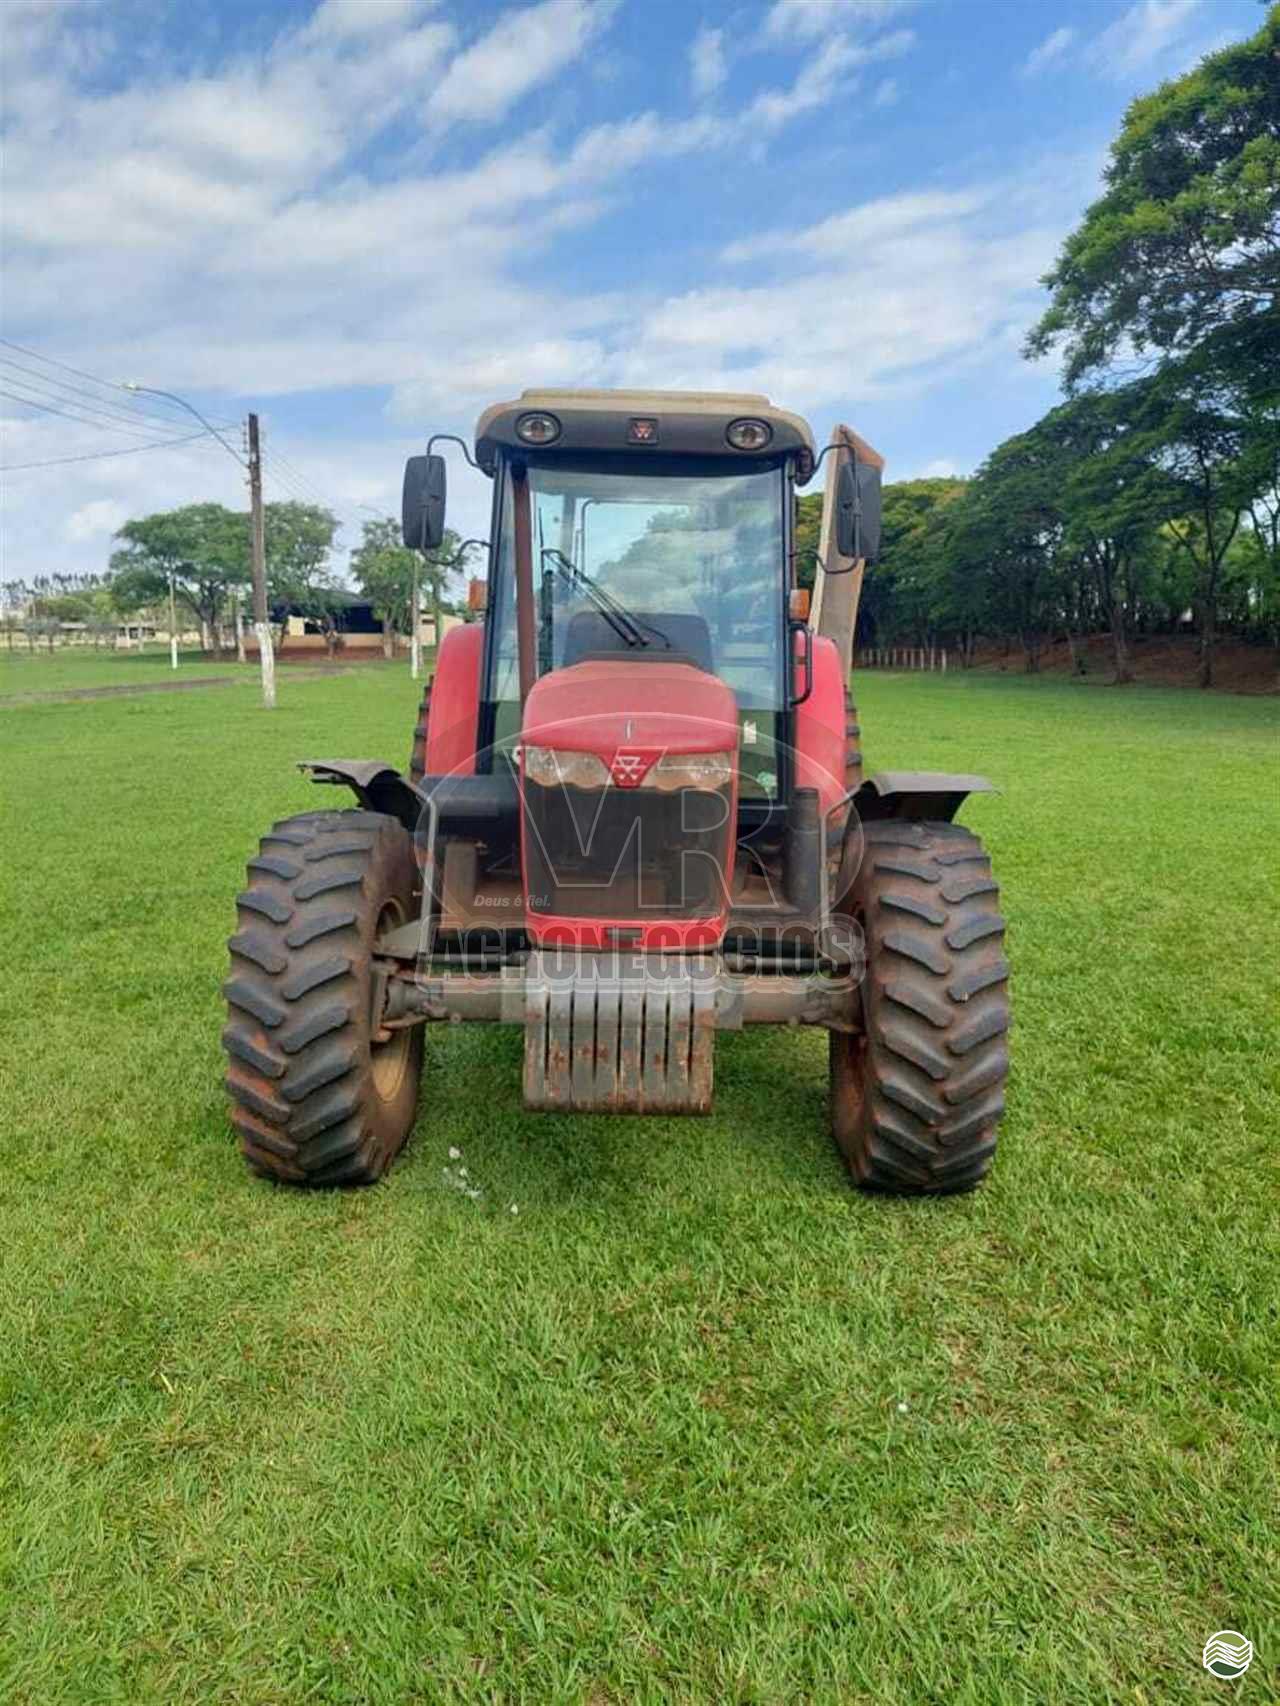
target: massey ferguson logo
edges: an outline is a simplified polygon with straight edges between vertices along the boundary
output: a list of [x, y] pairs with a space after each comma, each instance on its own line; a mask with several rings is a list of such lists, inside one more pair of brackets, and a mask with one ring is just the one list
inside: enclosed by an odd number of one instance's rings
[[656, 755], [633, 751], [619, 750], [614, 756], [610, 769], [611, 779], [618, 788], [634, 788], [640, 785], [655, 760]]

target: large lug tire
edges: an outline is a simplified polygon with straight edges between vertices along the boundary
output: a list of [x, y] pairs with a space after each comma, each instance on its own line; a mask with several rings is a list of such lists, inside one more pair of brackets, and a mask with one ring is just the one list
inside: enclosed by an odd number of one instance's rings
[[379, 1043], [372, 1032], [372, 946], [379, 933], [415, 916], [416, 871], [412, 838], [397, 821], [381, 814], [356, 810], [310, 813], [277, 822], [248, 864], [248, 886], [237, 898], [238, 930], [230, 939], [231, 975], [224, 986], [230, 1014], [222, 1037], [227, 1054], [231, 1118], [250, 1169], [273, 1178], [304, 1185], [368, 1184], [380, 1178], [403, 1145], [414, 1121], [422, 1058], [422, 1028], [397, 1029]]
[[989, 860], [978, 837], [959, 825], [895, 821], [852, 826], [864, 836], [863, 859], [841, 909], [857, 918], [866, 939], [866, 972], [861, 989], [863, 1032], [830, 1034], [830, 1095], [832, 1132], [857, 1185], [912, 1195], [971, 1190], [992, 1166], [1008, 1065], [1008, 966], [1003, 955], [1004, 926]]
[[422, 701], [414, 731], [409, 768], [409, 776], [412, 783], [416, 784], [420, 782], [425, 774], [426, 762], [426, 753], [432, 685], [429, 681], [424, 690]]
[[863, 779], [862, 756], [860, 742], [861, 731], [855, 703], [851, 689], [846, 683], [845, 695], [846, 721], [845, 786], [847, 794], [853, 795], [862, 784]]

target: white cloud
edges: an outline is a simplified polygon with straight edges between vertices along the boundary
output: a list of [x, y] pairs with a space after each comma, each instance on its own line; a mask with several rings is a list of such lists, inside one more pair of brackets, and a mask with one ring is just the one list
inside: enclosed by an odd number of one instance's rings
[[884, 109], [892, 106], [897, 103], [900, 94], [898, 82], [894, 77], [882, 79], [874, 93], [872, 104], [876, 109]]
[[[664, 295], [646, 282], [615, 295], [575, 285], [572, 230], [620, 201], [646, 169], [679, 159], [691, 173], [847, 91], [872, 62], [906, 51], [906, 32], [808, 50], [793, 82], [714, 111], [627, 112], [589, 130], [520, 134], [456, 168], [433, 167], [420, 139], [395, 152], [377, 139], [409, 124], [488, 36], [459, 53], [443, 12], [407, 3], [383, 29], [368, 5], [329, 3], [253, 61], [232, 60], [199, 75], [77, 83], [58, 26], [28, 68], [41, 100], [19, 106], [7, 132], [6, 335], [106, 377], [126, 375], [182, 393], [223, 418], [259, 406], [266, 430], [270, 497], [280, 448], [358, 529], [360, 503], [394, 511], [400, 463], [430, 428], [468, 432], [482, 403], [531, 382], [766, 388], [803, 409], [928, 391], [939, 377], [999, 352], [1011, 366], [1028, 299], [1078, 201], [1053, 218], [1003, 183], [932, 189], [858, 204], [846, 179], [831, 182], [831, 218], [737, 244], [725, 260], [753, 260], [749, 275], [713, 264], [714, 287]], [[104, 566], [113, 519], [204, 498], [244, 507], [242, 471], [209, 440], [7, 476], [4, 574]], [[49, 417], [6, 421], [6, 463], [88, 454], [128, 442], [92, 426]], [[468, 117], [494, 111], [555, 71], [542, 34], [518, 71], [495, 61], [462, 103]], [[456, 521], [468, 532], [484, 531], [485, 482], [455, 465]], [[553, 0], [561, 23], [605, 16], [579, 0]], [[1071, 197], [1061, 161], [1036, 187]], [[307, 404], [306, 392], [348, 392], [337, 409]], [[511, 14], [509, 29], [535, 15], [545, 27], [548, 5]]]
[[456, 57], [427, 102], [428, 119], [439, 125], [465, 120], [492, 122], [502, 117], [520, 98], [575, 60], [611, 18], [617, 0], [543, 0], [538, 4], [513, 13], [504, 12], [489, 32]]
[[72, 541], [79, 542], [109, 538], [129, 517], [129, 509], [117, 499], [99, 498], [82, 505], [69, 516], [64, 525], [65, 536]]
[[765, 21], [765, 35], [775, 39], [815, 40], [837, 26], [852, 22], [879, 23], [905, 9], [912, 0], [774, 0]]
[[747, 111], [746, 122], [773, 130], [803, 113], [826, 104], [847, 81], [857, 69], [874, 61], [895, 57], [909, 50], [915, 39], [912, 31], [902, 30], [881, 38], [867, 47], [861, 47], [840, 37], [833, 38], [805, 63], [790, 88], [766, 92], [756, 97]]
[[924, 393], [956, 374], [993, 359], [1009, 359], [1042, 301], [1036, 280], [1053, 256], [1062, 230], [1038, 173], [1024, 179], [996, 180], [961, 191], [932, 191], [879, 198], [850, 208], [814, 225], [732, 245], [722, 258], [730, 264], [751, 262], [752, 283], [695, 289], [658, 303], [638, 321], [632, 342], [615, 356], [615, 369], [627, 383], [660, 373], [664, 384], [761, 390], [810, 408]]
[[1089, 50], [1090, 59], [1097, 69], [1112, 77], [1123, 78], [1141, 70], [1159, 57], [1179, 40], [1200, 4], [1200, 0], [1140, 0], [1095, 39]]
[[1054, 30], [1029, 54], [1022, 68], [1023, 75], [1034, 76], [1050, 64], [1063, 56], [1075, 40], [1078, 33], [1074, 27], [1064, 26]]
[[328, 37], [340, 40], [392, 31], [401, 28], [413, 19], [434, 6], [435, 0], [325, 0], [310, 20], [307, 32], [315, 38]]
[[725, 60], [723, 30], [702, 26], [690, 46], [690, 78], [694, 95], [702, 100], [716, 92], [726, 80], [727, 72]]

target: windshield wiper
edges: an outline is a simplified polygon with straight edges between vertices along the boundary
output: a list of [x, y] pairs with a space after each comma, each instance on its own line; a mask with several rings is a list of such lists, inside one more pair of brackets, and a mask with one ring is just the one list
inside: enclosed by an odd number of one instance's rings
[[584, 593], [623, 641], [630, 646], [647, 646], [652, 643], [646, 635], [646, 627], [669, 647], [671, 642], [658, 629], [643, 623], [585, 572], [577, 567], [558, 548], [542, 546], [541, 553], [543, 560], [550, 559], [557, 570], [573, 589]]

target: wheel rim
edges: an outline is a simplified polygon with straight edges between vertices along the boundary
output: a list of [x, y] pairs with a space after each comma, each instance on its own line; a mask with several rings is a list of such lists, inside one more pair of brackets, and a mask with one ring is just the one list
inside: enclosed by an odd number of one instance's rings
[[[393, 1030], [385, 1042], [375, 1041], [375, 1016], [370, 1008], [370, 1044], [371, 1074], [375, 1093], [382, 1102], [393, 1101], [404, 1081], [408, 1070], [412, 1044], [412, 1033], [410, 1029]], [[388, 899], [379, 912], [374, 934], [374, 941], [404, 921], [402, 908], [398, 900]], [[373, 992], [371, 979], [371, 1005]]]

